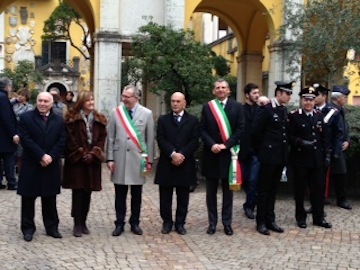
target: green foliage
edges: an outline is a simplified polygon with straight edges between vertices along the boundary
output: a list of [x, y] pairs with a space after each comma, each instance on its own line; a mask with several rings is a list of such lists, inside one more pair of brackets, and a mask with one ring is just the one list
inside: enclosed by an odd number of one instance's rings
[[284, 25], [280, 28], [281, 38], [279, 42], [287, 46], [288, 52], [286, 58], [289, 62], [289, 67], [288, 72], [298, 72], [295, 64], [299, 64], [300, 59], [299, 52], [302, 56], [302, 70], [306, 77], [307, 81], [318, 82], [327, 82], [330, 87], [335, 83], [342, 83], [343, 67], [346, 61], [345, 56], [348, 49], [353, 48], [358, 51], [360, 50], [360, 44], [358, 40], [360, 33], [360, 6], [357, 1], [349, 0], [309, 0], [307, 5], [300, 4], [293, 1], [285, 1], [284, 11], [285, 21]]
[[351, 157], [360, 156], [360, 129], [359, 125], [360, 121], [360, 107], [347, 105], [346, 108], [346, 118], [348, 122], [349, 126], [351, 141], [349, 149], [349, 156]]
[[8, 69], [9, 68], [4, 69], [2, 75], [7, 77], [12, 80], [13, 88], [15, 90], [17, 90], [22, 87], [28, 87], [32, 83], [42, 83], [43, 79], [42, 75], [39, 71], [35, 70], [34, 65], [32, 62], [25, 60], [21, 61], [19, 61], [18, 64], [14, 70]]
[[223, 77], [229, 74], [230, 72], [230, 67], [228, 63], [229, 61], [222, 56], [220, 55], [216, 56], [216, 54], [213, 58], [213, 61], [215, 72], [218, 76]]
[[[89, 31], [82, 20], [82, 18], [78, 12], [69, 5], [61, 0], [59, 2], [59, 6], [55, 8], [55, 9], [48, 19], [44, 23], [42, 40], [47, 41], [65, 40], [69, 40], [72, 47], [76, 49], [83, 55], [85, 59], [90, 59], [90, 55], [91, 45], [88, 41], [90, 35]], [[82, 29], [83, 35], [81, 44], [77, 44], [74, 40], [78, 37], [71, 36], [70, 28], [72, 23], [74, 23]], [[87, 49], [87, 53], [84, 53], [82, 49], [82, 45]]]
[[214, 79], [212, 75], [213, 62], [212, 59], [213, 55], [209, 47], [203, 45], [196, 41], [192, 32], [182, 30], [176, 30], [168, 26], [162, 26], [150, 21], [148, 24], [139, 28], [139, 33], [134, 37], [134, 41], [132, 45], [132, 52], [134, 57], [128, 61], [128, 65], [132, 71], [132, 76], [129, 76], [130, 81], [142, 81], [151, 92], [158, 94], [165, 90], [165, 101], [168, 101], [171, 94], [176, 91], [182, 91], [185, 95], [189, 106], [192, 103], [200, 104], [211, 97], [211, 90], [213, 86]]

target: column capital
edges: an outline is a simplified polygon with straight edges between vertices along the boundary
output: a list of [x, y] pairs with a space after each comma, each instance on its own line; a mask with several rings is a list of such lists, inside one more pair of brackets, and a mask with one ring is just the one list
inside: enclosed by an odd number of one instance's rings
[[262, 52], [252, 52], [250, 53], [243, 53], [240, 55], [236, 57], [237, 63], [246, 62], [262, 62], [264, 58], [264, 55], [263, 57]]

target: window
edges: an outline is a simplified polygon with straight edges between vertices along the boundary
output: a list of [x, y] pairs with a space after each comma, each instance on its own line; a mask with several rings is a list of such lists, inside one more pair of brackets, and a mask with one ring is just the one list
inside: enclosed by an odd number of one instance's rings
[[61, 42], [55, 41], [57, 42], [43, 42], [42, 47], [42, 64], [45, 65], [49, 63], [57, 64], [58, 65], [62, 63], [66, 63], [67, 59], [66, 57], [67, 53], [67, 42]]

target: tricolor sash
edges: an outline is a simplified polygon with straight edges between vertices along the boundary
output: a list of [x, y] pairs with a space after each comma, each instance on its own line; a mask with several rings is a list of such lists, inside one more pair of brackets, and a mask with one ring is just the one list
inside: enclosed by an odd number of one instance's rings
[[148, 158], [147, 149], [145, 144], [141, 137], [140, 133], [136, 127], [127, 110], [125, 106], [122, 105], [116, 108], [116, 112], [120, 120], [124, 127], [127, 134], [139, 150], [141, 154], [140, 167], [140, 171], [143, 173], [147, 173], [150, 171], [150, 167], [148, 162]]
[[[215, 99], [208, 102], [209, 106], [212, 113], [216, 121], [219, 128], [221, 137], [224, 144], [232, 134], [231, 126], [228, 118], [219, 100]], [[235, 145], [230, 148], [231, 156], [231, 160], [229, 170], [229, 186], [230, 190], [240, 190], [242, 182], [242, 177], [240, 164], [238, 160], [238, 154], [240, 151], [240, 145]]]

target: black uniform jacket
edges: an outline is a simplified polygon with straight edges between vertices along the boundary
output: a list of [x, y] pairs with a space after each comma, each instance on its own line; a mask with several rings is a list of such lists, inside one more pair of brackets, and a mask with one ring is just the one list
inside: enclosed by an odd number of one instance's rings
[[[291, 147], [291, 164], [293, 165], [311, 168], [324, 167], [325, 155], [329, 147], [330, 139], [328, 130], [325, 126], [323, 119], [323, 114], [319, 111], [313, 109], [312, 116], [307, 116], [303, 109], [299, 108], [289, 114], [288, 120], [288, 130]], [[305, 145], [303, 141], [313, 142], [313, 145]]]

